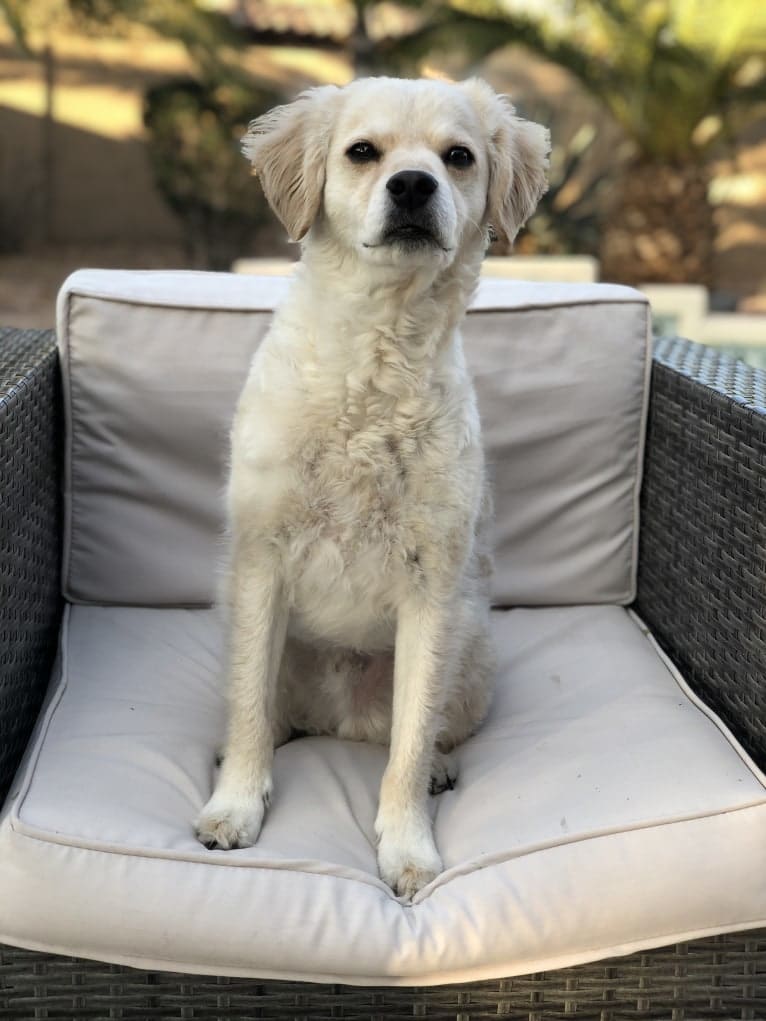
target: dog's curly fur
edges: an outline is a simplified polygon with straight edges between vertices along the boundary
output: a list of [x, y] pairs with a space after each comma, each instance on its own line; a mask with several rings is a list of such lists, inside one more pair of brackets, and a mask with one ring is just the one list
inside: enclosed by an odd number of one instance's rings
[[[255, 357], [234, 418], [228, 491], [229, 555], [222, 602], [229, 622], [228, 677], [231, 707], [225, 759], [215, 792], [196, 822], [200, 841], [223, 849], [255, 842], [271, 792], [272, 751], [295, 730], [391, 745], [376, 822], [380, 876], [398, 893], [409, 898], [442, 870], [428, 811], [428, 790], [452, 785], [455, 769], [445, 756], [480, 725], [492, 696], [493, 658], [489, 634], [490, 530], [491, 512], [474, 391], [465, 366], [458, 326], [476, 285], [490, 225], [512, 238], [532, 211], [545, 186], [547, 132], [516, 117], [512, 106], [478, 79], [459, 84], [378, 78], [315, 89], [253, 122], [243, 144], [272, 206], [293, 238], [303, 240], [303, 257], [290, 292]], [[390, 180], [403, 170], [430, 194], [397, 200]]]

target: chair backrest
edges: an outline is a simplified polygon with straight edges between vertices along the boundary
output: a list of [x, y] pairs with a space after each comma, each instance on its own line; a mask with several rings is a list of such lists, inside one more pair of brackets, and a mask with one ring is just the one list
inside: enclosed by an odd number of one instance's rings
[[[223, 497], [230, 421], [252, 356], [269, 325], [273, 308], [285, 298], [290, 279], [190, 272], [82, 270], [67, 279], [58, 298], [58, 332], [64, 382], [66, 427], [64, 594], [70, 601], [146, 605], [203, 605], [213, 601], [223, 522]], [[629, 603], [635, 594], [639, 494], [650, 363], [649, 312], [645, 296], [629, 288], [599, 284], [549, 284], [484, 279], [463, 326], [466, 356], [476, 387], [496, 505], [496, 571], [494, 597], [496, 605], [556, 605], [578, 603]]]

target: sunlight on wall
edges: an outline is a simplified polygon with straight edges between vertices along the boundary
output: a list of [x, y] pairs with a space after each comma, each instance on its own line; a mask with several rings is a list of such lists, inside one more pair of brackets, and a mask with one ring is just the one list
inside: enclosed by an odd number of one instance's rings
[[[55, 70], [54, 118], [59, 123], [118, 140], [136, 138], [143, 134], [142, 109], [144, 88], [149, 84], [165, 78], [191, 73], [192, 68], [183, 46], [177, 43], [154, 39], [134, 40], [98, 39], [56, 35], [54, 48]], [[251, 73], [290, 95], [313, 82], [345, 84], [354, 75], [345, 55], [295, 47], [251, 47], [243, 62]], [[45, 112], [46, 97], [41, 62], [13, 57], [12, 40], [6, 27], [0, 24], [0, 45], [5, 51], [5, 59], [0, 59], [0, 105], [31, 116], [42, 116]]]
[[[78, 86], [57, 85], [55, 91], [54, 116], [57, 123], [82, 129], [114, 139], [138, 138], [143, 132], [141, 98], [134, 90], [116, 88], [112, 86]], [[27, 114], [41, 116], [45, 110], [45, 95], [42, 83], [32, 81], [0, 82], [0, 106], [5, 106]]]
[[312, 83], [335, 84], [344, 85], [354, 78], [353, 69], [347, 56], [340, 52], [334, 53], [300, 47], [267, 47], [253, 46], [247, 53], [244, 62], [250, 72], [259, 75], [276, 84], [281, 84], [289, 91], [293, 92]]

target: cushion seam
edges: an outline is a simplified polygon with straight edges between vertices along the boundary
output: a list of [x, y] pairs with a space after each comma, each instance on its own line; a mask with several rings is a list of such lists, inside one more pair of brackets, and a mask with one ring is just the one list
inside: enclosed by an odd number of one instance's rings
[[[170, 303], [157, 299], [111, 295], [94, 291], [78, 290], [72, 289], [67, 292], [68, 305], [72, 297], [77, 297], [119, 304], [176, 310], [248, 313], [257, 312], [274, 313], [280, 305], [260, 303], [249, 305], [184, 304], [179, 302]], [[506, 312], [510, 314], [521, 311], [543, 311], [549, 309], [620, 305], [632, 304], [647, 307], [647, 302], [639, 297], [627, 296], [611, 298], [595, 298], [584, 300], [559, 300], [548, 303], [531, 302], [516, 306], [510, 306], [506, 304], [490, 304], [478, 308], [468, 307], [466, 314]], [[288, 277], [276, 279], [291, 279]]]
[[71, 357], [72, 353], [71, 336], [72, 295], [68, 293], [65, 306], [60, 343], [65, 356], [63, 360], [65, 370], [64, 374], [66, 386], [65, 401], [65, 425], [66, 437], [65, 460], [65, 525], [61, 585], [62, 594], [65, 598], [71, 592], [72, 555], [74, 520], [73, 504], [74, 500], [74, 415], [72, 387]]
[[635, 601], [637, 590], [640, 522], [640, 502], [641, 486], [643, 478], [648, 417], [652, 359], [651, 320], [648, 304], [644, 311], [644, 363], [642, 401], [639, 416], [638, 440], [635, 446], [633, 501], [633, 528], [631, 567], [629, 582], [629, 593], [624, 602], [629, 604]]
[[693, 690], [670, 658], [664, 651], [640, 616], [630, 608], [626, 608], [626, 612], [652, 646], [657, 656], [686, 700], [699, 712], [709, 720], [727, 742], [740, 760], [747, 768], [766, 795], [766, 777], [753, 760], [740, 745], [731, 731], [720, 718]]
[[766, 804], [766, 797], [737, 807], [631, 826], [588, 834], [553, 843], [534, 845], [520, 852], [505, 853], [492, 860], [475, 862], [449, 876], [442, 883], [437, 880], [412, 902], [404, 902], [372, 875], [345, 876], [336, 872], [294, 867], [288, 858], [284, 864], [268, 861], [249, 860], [240, 862], [207, 858], [201, 850], [198, 856], [181, 855], [160, 849], [108, 847], [75, 842], [72, 838], [52, 839], [49, 831], [39, 830], [23, 821], [16, 810], [11, 813], [10, 824], [13, 831], [23, 838], [45, 844], [70, 848], [90, 854], [105, 854], [182, 864], [286, 872], [315, 877], [324, 877], [371, 886], [405, 908], [416, 907], [450, 884], [488, 868], [505, 865], [532, 855], [567, 847], [576, 844], [622, 836], [626, 834], [728, 816], [763, 808]]

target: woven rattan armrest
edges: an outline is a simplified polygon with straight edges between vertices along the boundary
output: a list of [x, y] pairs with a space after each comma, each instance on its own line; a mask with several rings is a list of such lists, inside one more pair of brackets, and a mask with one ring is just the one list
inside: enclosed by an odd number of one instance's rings
[[637, 611], [701, 698], [719, 714], [762, 768], [766, 758], [766, 373], [708, 347], [678, 339], [661, 339], [655, 347], [641, 506]]
[[61, 609], [59, 586], [61, 538], [60, 488], [62, 422], [59, 375], [54, 333], [49, 331], [0, 328], [0, 549], [0, 804], [12, 779], [38, 713], [45, 692], [55, 654]]

